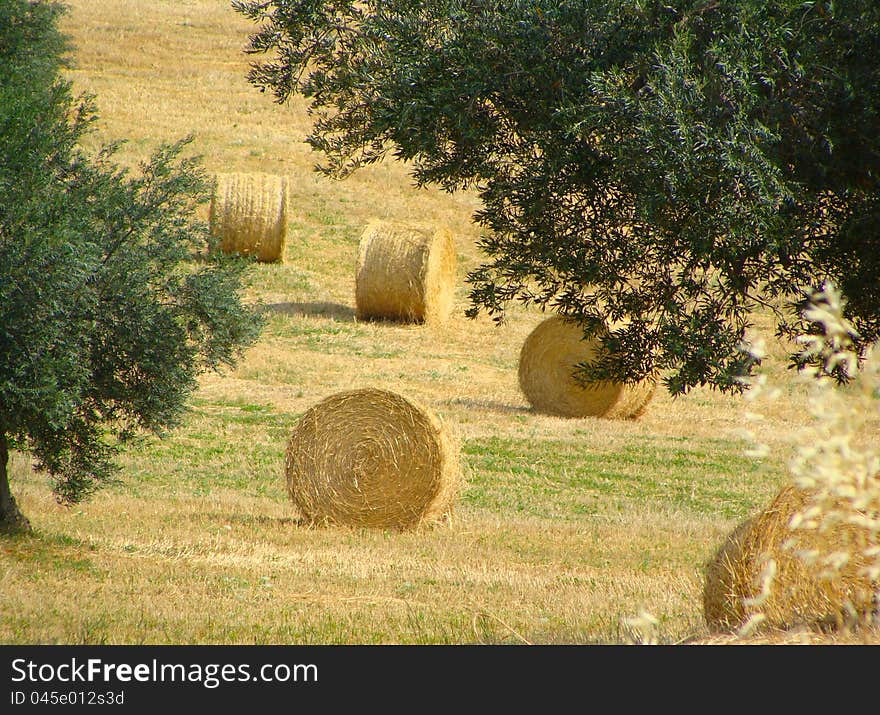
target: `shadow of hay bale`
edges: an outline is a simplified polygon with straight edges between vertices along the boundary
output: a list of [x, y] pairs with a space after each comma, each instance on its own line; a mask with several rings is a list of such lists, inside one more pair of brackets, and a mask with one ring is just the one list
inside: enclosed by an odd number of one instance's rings
[[453, 398], [455, 399], [445, 400], [443, 404], [451, 406], [461, 406], [470, 409], [475, 409], [506, 414], [533, 414], [534, 412], [531, 408], [519, 405], [515, 405], [489, 400], [478, 400], [463, 398]]
[[298, 315], [308, 317], [326, 317], [341, 322], [355, 322], [355, 311], [353, 307], [331, 302], [285, 302], [264, 305], [264, 311], [288, 315]]

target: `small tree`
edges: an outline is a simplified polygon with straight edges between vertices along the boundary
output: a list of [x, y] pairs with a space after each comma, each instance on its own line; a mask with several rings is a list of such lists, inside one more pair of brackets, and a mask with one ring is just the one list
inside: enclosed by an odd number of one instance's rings
[[414, 181], [453, 190], [474, 186], [484, 202], [475, 219], [487, 230], [481, 244], [490, 260], [471, 274], [471, 316], [484, 308], [499, 319], [512, 299], [547, 307], [574, 318], [588, 331], [599, 321], [629, 316], [629, 324], [604, 340], [611, 353], [590, 372], [634, 381], [660, 368], [673, 394], [704, 383], [726, 390], [743, 389], [739, 376], [751, 368], [739, 348], [756, 307], [772, 307], [781, 333], [803, 333], [799, 309], [810, 288], [830, 279], [842, 288], [861, 350], [880, 336], [880, 66], [880, 5], [876, 1], [718, 0], [270, 0], [234, 2], [236, 9], [262, 26], [251, 38], [249, 52], [275, 54], [252, 68], [250, 81], [283, 102], [296, 93], [309, 98], [316, 121], [308, 141], [328, 158], [322, 170], [338, 177], [390, 154], [411, 163]]
[[180, 157], [187, 140], [160, 149], [135, 177], [112, 162], [113, 146], [89, 157], [77, 145], [96, 117], [88, 98], [73, 99], [69, 84], [58, 79], [65, 43], [56, 26], [61, 7], [56, 3], [0, 0], [0, 531], [29, 528], [10, 491], [7, 474], [9, 449], [29, 450], [51, 476], [58, 500], [69, 503], [85, 498], [114, 475], [112, 457], [121, 442], [142, 430], [158, 433], [176, 423], [200, 371], [233, 364], [240, 350], [257, 338], [260, 320], [239, 298], [245, 265], [212, 249], [208, 227], [195, 219], [195, 208], [209, 196], [206, 177], [194, 159]]

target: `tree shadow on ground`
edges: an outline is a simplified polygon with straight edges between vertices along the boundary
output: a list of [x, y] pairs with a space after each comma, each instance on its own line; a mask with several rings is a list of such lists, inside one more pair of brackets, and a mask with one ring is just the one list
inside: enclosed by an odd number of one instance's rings
[[252, 526], [269, 527], [273, 526], [284, 527], [292, 526], [295, 527], [307, 526], [308, 522], [302, 517], [294, 514], [288, 517], [278, 517], [266, 515], [252, 514], [236, 514], [224, 512], [214, 512], [213, 514], [205, 515], [215, 520], [227, 524], [234, 524], [246, 526]]

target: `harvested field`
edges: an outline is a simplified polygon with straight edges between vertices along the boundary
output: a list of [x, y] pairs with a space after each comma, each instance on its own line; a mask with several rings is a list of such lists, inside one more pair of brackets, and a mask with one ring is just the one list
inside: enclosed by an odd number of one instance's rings
[[[743, 399], [699, 388], [675, 400], [660, 385], [639, 420], [568, 419], [534, 412], [517, 386], [520, 347], [545, 314], [515, 305], [500, 327], [484, 316], [468, 321], [466, 273], [480, 264], [474, 195], [413, 188], [404, 166], [390, 161], [371, 166], [337, 184], [311, 171], [316, 159], [304, 140], [310, 120], [301, 102], [278, 105], [246, 83], [249, 59], [242, 51], [252, 27], [223, 0], [176, 1], [73, 0], [62, 24], [76, 49], [68, 76], [77, 90], [96, 94], [100, 121], [90, 147], [125, 137], [117, 158], [133, 167], [157, 145], [192, 132], [208, 173], [263, 173], [289, 177], [290, 210], [283, 261], [255, 265], [248, 298], [265, 306], [267, 330], [234, 371], [203, 376], [182, 427], [163, 438], [132, 445], [122, 455], [121, 483], [70, 509], [56, 505], [47, 481], [20, 452], [12, 457], [12, 489], [36, 530], [35, 537], [0, 538], [0, 643], [502, 643], [624, 643], [629, 637], [623, 620], [645, 609], [657, 617], [660, 643], [713, 642], [702, 609], [703, 568], [735, 525], [764, 507], [783, 485], [789, 453], [782, 436], [801, 425], [808, 395], [790, 382], [761, 427], [772, 450], [760, 461], [744, 455]], [[311, 524], [290, 503], [285, 480], [285, 451], [291, 431], [308, 409], [332, 393], [364, 388], [390, 390], [413, 398], [454, 427], [461, 438], [461, 483], [452, 518], [432, 528], [409, 531]], [[450, 227], [458, 262], [449, 319], [437, 325], [358, 321], [353, 295], [359, 239], [370, 219]], [[756, 331], [768, 339], [770, 377], [783, 378], [786, 347], [775, 342], [769, 316], [758, 315]]]

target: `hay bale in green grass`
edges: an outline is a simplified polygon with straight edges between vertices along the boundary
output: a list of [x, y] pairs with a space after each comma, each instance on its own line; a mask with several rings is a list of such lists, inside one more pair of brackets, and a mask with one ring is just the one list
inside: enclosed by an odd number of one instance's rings
[[343, 392], [330, 396], [307, 411], [294, 428], [288, 444], [286, 458], [286, 477], [289, 496], [302, 514], [311, 522], [344, 524], [350, 526], [407, 529], [441, 520], [451, 512], [459, 483], [458, 445], [439, 418], [421, 405], [393, 392], [377, 389], [361, 389]]

